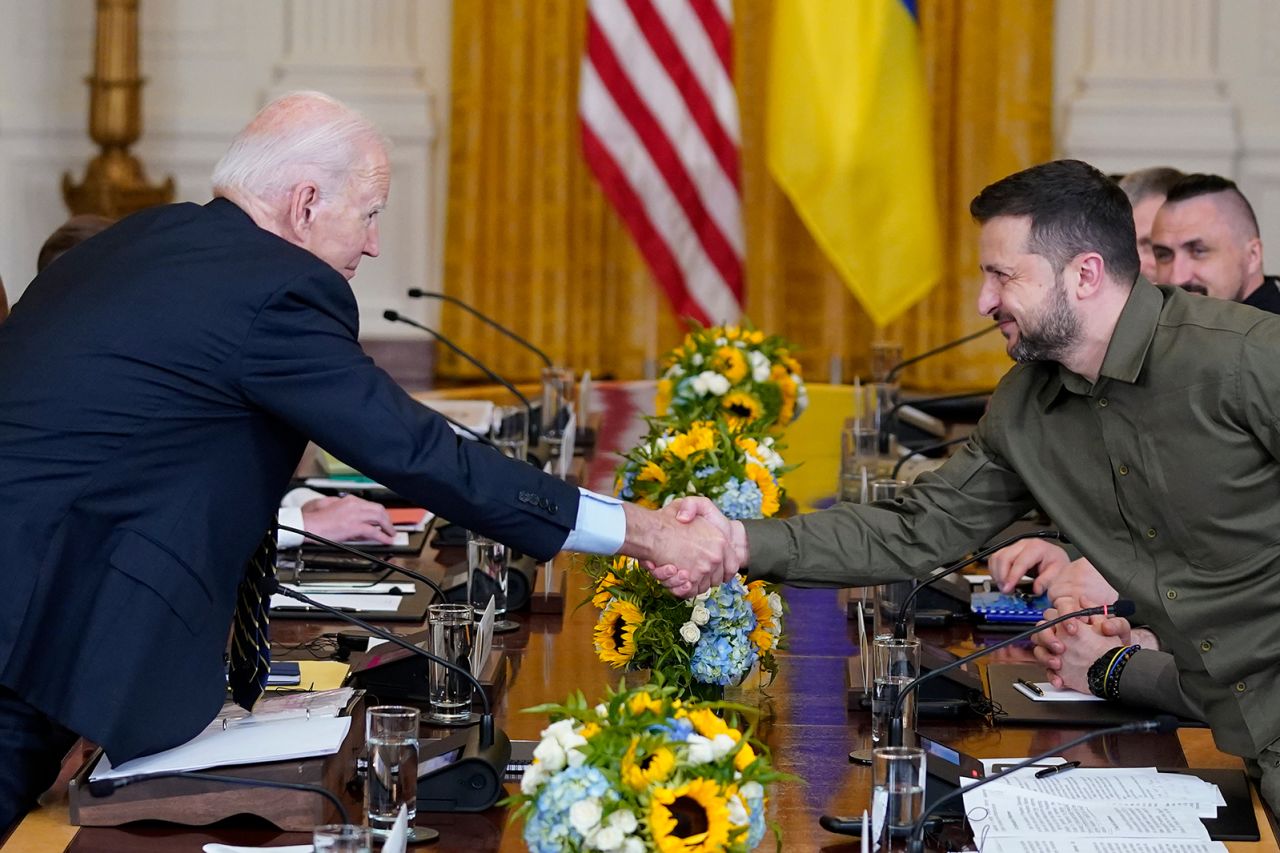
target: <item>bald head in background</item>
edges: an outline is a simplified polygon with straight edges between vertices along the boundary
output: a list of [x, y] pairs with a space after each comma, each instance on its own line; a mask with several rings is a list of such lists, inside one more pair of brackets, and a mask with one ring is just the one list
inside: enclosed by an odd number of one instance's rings
[[1178, 286], [1195, 293], [1233, 301], [1250, 303], [1264, 285], [1263, 249], [1256, 217], [1251, 206], [1233, 181], [1216, 175], [1194, 174], [1185, 177], [1171, 188], [1155, 219], [1152, 234], [1153, 252], [1157, 262], [1156, 283]]
[[1156, 265], [1152, 248], [1152, 227], [1157, 212], [1164, 203], [1169, 189], [1184, 177], [1183, 173], [1171, 167], [1160, 166], [1143, 169], [1128, 173], [1117, 182], [1128, 198], [1133, 209], [1136, 236], [1142, 275], [1150, 281], [1155, 281]]

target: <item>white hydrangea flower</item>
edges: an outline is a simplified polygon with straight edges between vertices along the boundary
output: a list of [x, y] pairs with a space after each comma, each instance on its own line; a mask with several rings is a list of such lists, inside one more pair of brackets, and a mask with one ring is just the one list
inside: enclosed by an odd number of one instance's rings
[[526, 795], [532, 795], [546, 781], [548, 774], [546, 773], [542, 764], [538, 762], [534, 762], [526, 767], [521, 777], [521, 781], [520, 785], [522, 793]]
[[689, 763], [693, 765], [710, 763], [715, 759], [711, 740], [702, 735], [690, 734], [686, 742]]
[[783, 611], [783, 603], [780, 594], [776, 592], [770, 592], [766, 599], [771, 612], [775, 617], [781, 615]]
[[596, 831], [590, 842], [597, 849], [604, 851], [616, 851], [622, 846], [625, 835], [619, 828], [612, 826], [607, 826]]
[[615, 827], [622, 831], [623, 834], [628, 835], [634, 832], [638, 825], [638, 821], [634, 813], [628, 809], [622, 808], [610, 814], [607, 823], [608, 826]]
[[608, 707], [603, 703], [599, 703], [593, 708], [599, 718], [606, 718], [608, 715]]
[[731, 735], [724, 733], [716, 735], [711, 741], [711, 748], [714, 759], [718, 760], [735, 751], [738, 742]]
[[771, 372], [771, 365], [768, 357], [758, 350], [752, 349], [747, 352], [747, 358], [751, 368], [752, 377], [755, 382], [764, 382], [768, 380]]
[[692, 644], [698, 642], [701, 636], [701, 632], [698, 626], [694, 622], [690, 621], [683, 624], [680, 629], [680, 636], [686, 642]]
[[691, 363], [695, 366], [701, 366], [704, 360], [703, 356], [699, 353], [694, 353], [690, 359]]
[[715, 338], [715, 345], [721, 347], [728, 345], [728, 339], [722, 336]]
[[646, 847], [643, 841], [635, 836], [626, 838], [622, 846], [622, 853], [646, 853]]
[[664, 499], [662, 506], [664, 507], [670, 504], [674, 500], [676, 499], [676, 495], [673, 493], [667, 495]]
[[711, 393], [716, 396], [722, 396], [730, 390], [731, 384], [727, 378], [719, 373], [712, 373], [708, 381]]
[[590, 833], [599, 825], [602, 815], [602, 808], [598, 798], [586, 798], [573, 803], [569, 811], [569, 821], [572, 827], [584, 836]]
[[740, 791], [743, 797], [748, 801], [750, 801], [763, 798], [764, 790], [761, 784], [754, 781], [745, 783], [741, 786]]
[[677, 363], [672, 365], [664, 374], [664, 378], [673, 379], [677, 379], [684, 375], [685, 371], [682, 365]]
[[710, 618], [710, 613], [708, 608], [703, 604], [700, 596], [693, 606], [691, 617], [692, 623], [698, 626], [707, 624]]
[[566, 749], [567, 766], [572, 767], [577, 767], [584, 764], [587, 756], [584, 752], [578, 749]]
[[744, 826], [748, 824], [750, 819], [744, 803], [740, 795], [736, 794], [727, 801], [728, 813], [728, 817], [731, 824], [735, 826]]
[[546, 770], [553, 773], [561, 770], [566, 766], [567, 757], [564, 749], [554, 737], [545, 737], [534, 750], [534, 758], [544, 766]]

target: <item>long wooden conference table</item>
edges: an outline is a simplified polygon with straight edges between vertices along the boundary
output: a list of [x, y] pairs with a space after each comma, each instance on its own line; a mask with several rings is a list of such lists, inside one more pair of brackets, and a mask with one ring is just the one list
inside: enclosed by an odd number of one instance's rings
[[[855, 626], [846, 618], [847, 591], [786, 589], [789, 614], [786, 625], [789, 647], [780, 654], [781, 675], [766, 691], [747, 689], [734, 697], [759, 709], [759, 734], [771, 749], [776, 766], [803, 781], [777, 785], [770, 793], [770, 820], [780, 827], [784, 851], [849, 851], [858, 849], [856, 840], [827, 833], [817, 825], [821, 814], [859, 815], [870, 801], [870, 769], [848, 763], [846, 753], [863, 746], [869, 737], [868, 715], [846, 710], [845, 661], [858, 653]], [[620, 674], [597, 661], [590, 640], [595, 608], [577, 608], [583, 579], [570, 574], [567, 610], [557, 614], [516, 614], [522, 629], [496, 639], [506, 649], [507, 680], [496, 709], [500, 727], [513, 739], [536, 740], [547, 720], [520, 711], [547, 701], [560, 701], [579, 688], [590, 698], [619, 681]], [[269, 829], [262, 822], [231, 820], [207, 828], [145, 822], [112, 828], [69, 826], [65, 785], [91, 747], [81, 744], [69, 756], [58, 784], [12, 833], [2, 850], [148, 853], [198, 851], [208, 842], [269, 846], [308, 843], [308, 836]], [[1239, 759], [1217, 752], [1206, 729], [1184, 729], [1175, 734], [1102, 738], [1062, 754], [1087, 766], [1134, 766], [1239, 768]], [[1037, 754], [1086, 731], [989, 724], [977, 718], [942, 723], [921, 719], [920, 733], [976, 757], [1013, 757]], [[506, 809], [496, 808], [480, 814], [419, 814], [419, 824], [438, 829], [441, 838], [430, 849], [475, 852], [524, 850], [519, 824], [509, 822]], [[634, 440], [634, 417], [648, 390], [622, 385], [605, 390], [598, 456], [587, 467], [588, 479], [605, 489], [614, 461], [601, 458], [608, 449]], [[966, 626], [920, 633], [928, 640], [964, 654], [1000, 637], [985, 637]], [[332, 621], [278, 622], [273, 625], [274, 638], [285, 646], [346, 627]], [[1231, 851], [1280, 851], [1273, 818], [1254, 795], [1254, 806], [1262, 836], [1258, 843], [1228, 842]], [[413, 565], [438, 577], [459, 555], [427, 548]], [[1030, 660], [1029, 648], [1013, 646], [991, 656], [1001, 662]], [[561, 556], [558, 567], [572, 572], [573, 557]], [[402, 624], [388, 627], [405, 634], [410, 628]], [[773, 847], [768, 835], [761, 849]]]

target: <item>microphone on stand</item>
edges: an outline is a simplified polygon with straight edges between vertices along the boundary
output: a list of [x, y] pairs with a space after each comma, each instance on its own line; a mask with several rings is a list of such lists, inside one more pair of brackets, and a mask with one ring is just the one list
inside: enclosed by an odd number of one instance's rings
[[[1134, 722], [1103, 729], [1094, 730], [1059, 745], [1050, 750], [1021, 762], [941, 797], [925, 810], [919, 819], [907, 827], [896, 827], [899, 833], [909, 835], [909, 849], [914, 853], [923, 853], [924, 848], [923, 833], [929, 817], [945, 805], [961, 797], [969, 791], [1000, 779], [1088, 741], [1108, 735], [1151, 733], [1165, 734], [1175, 731], [1180, 725], [1176, 717], [1169, 715], [1160, 715], [1151, 720]], [[891, 814], [891, 809], [886, 818]]]
[[288, 597], [330, 614], [362, 629], [379, 638], [406, 649], [465, 677], [479, 695], [483, 709], [479, 723], [480, 747], [485, 750], [493, 745], [495, 728], [493, 715], [488, 697], [481, 684], [467, 668], [440, 657], [391, 632], [381, 629], [338, 608], [331, 607], [283, 585], [277, 582], [272, 592]]
[[909, 606], [921, 591], [938, 581], [1016, 542], [1031, 538], [1050, 539], [1069, 544], [1069, 540], [1060, 531], [1046, 530], [1037, 530], [1014, 535], [992, 545], [986, 546], [968, 558], [956, 562], [931, 575], [916, 586], [901, 602], [899, 612], [894, 624], [894, 639], [905, 640], [908, 634], [907, 619], [910, 612]]
[[402, 315], [397, 311], [389, 309], [383, 312], [383, 316], [387, 321], [404, 323], [432, 335], [438, 340], [481, 371], [492, 380], [500, 385], [517, 397], [528, 413], [530, 429], [532, 431], [536, 422], [533, 406], [526, 396], [521, 393], [516, 387], [437, 331], [423, 324]]
[[246, 787], [259, 787], [310, 792], [325, 797], [334, 805], [344, 824], [351, 824], [350, 815], [340, 799], [331, 791], [321, 786], [301, 783], [297, 783], [188, 771], [168, 771], [162, 772], [140, 774], [116, 778], [91, 780], [87, 786], [90, 795], [96, 798], [108, 797], [116, 790], [135, 783], [163, 778], [183, 778]]
[[886, 373], [884, 382], [892, 382], [900, 371], [904, 368], [968, 342], [998, 329], [1000, 324], [993, 324], [980, 330], [926, 351], [920, 354], [901, 361], [891, 367]]
[[425, 298], [438, 299], [454, 305], [466, 311], [497, 330], [504, 335], [537, 355], [546, 367], [551, 367], [553, 362], [543, 350], [531, 343], [526, 339], [470, 305], [457, 298], [442, 292], [424, 290], [419, 288], [411, 288], [406, 292], [410, 298]]
[[1027, 630], [1020, 632], [920, 676], [904, 686], [892, 699], [893, 703], [889, 727], [888, 746], [903, 746], [903, 706], [908, 695], [929, 681], [959, 667], [1046, 629], [1071, 619], [1101, 615], [1115, 616], [1127, 618], [1136, 611], [1134, 602], [1122, 599], [1113, 604], [1081, 609], [1038, 624]]

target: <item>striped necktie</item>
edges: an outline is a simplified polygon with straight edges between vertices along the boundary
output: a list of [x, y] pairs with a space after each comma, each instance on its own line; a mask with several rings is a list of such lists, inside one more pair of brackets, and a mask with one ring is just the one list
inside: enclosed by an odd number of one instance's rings
[[231, 642], [228, 680], [234, 702], [249, 711], [266, 689], [270, 665], [269, 612], [269, 598], [275, 583], [276, 542], [274, 529], [267, 533], [246, 566], [245, 574], [239, 586]]

